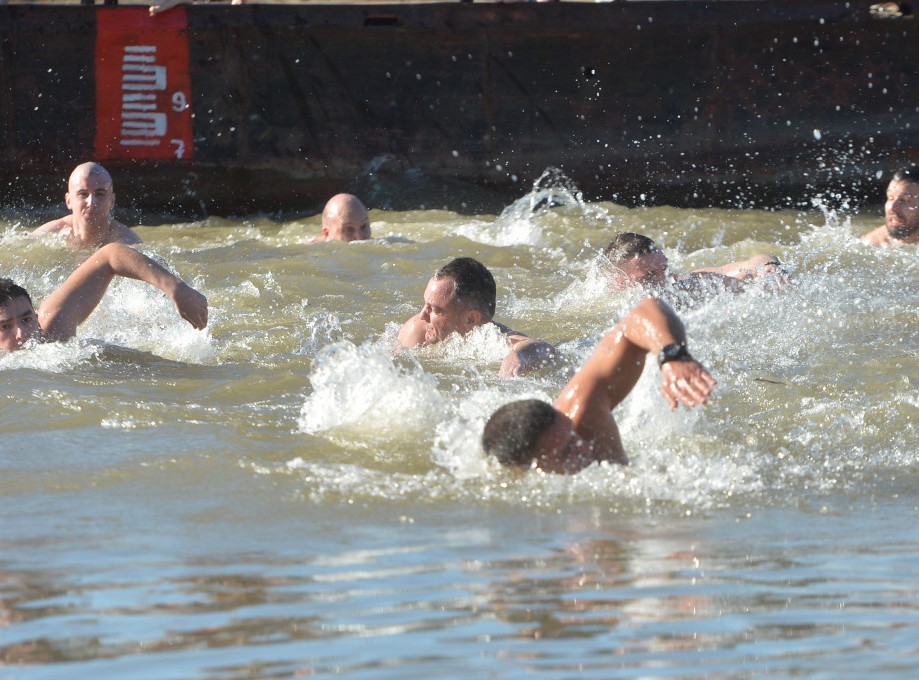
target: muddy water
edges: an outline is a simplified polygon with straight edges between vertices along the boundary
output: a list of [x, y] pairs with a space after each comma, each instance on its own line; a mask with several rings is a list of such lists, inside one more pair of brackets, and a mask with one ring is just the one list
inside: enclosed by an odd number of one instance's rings
[[[160, 256], [211, 300], [211, 326], [199, 333], [181, 322], [163, 295], [130, 281], [118, 282], [74, 341], [0, 356], [0, 678], [280, 678], [335, 674], [353, 677], [903, 677], [916, 669], [917, 452], [919, 268], [916, 247], [880, 251], [859, 245], [856, 237], [879, 223], [879, 212], [720, 210], [586, 204], [562, 189], [525, 196], [499, 214], [372, 210], [373, 242], [304, 245], [319, 229], [317, 217], [283, 221], [255, 217], [139, 227], [145, 252]], [[786, 262], [794, 283], [780, 292], [759, 284], [681, 310], [693, 350], [720, 382], [709, 406], [670, 413], [657, 391], [658, 368], [650, 364], [635, 391], [616, 413], [633, 465], [593, 468], [572, 477], [509, 475], [484, 459], [477, 441], [485, 417], [500, 404], [525, 395], [551, 399], [597, 340], [638, 297], [608, 293], [596, 269], [597, 253], [621, 230], [644, 232], [662, 245], [677, 271], [772, 252]], [[479, 258], [494, 272], [498, 285], [498, 321], [558, 345], [562, 363], [521, 380], [498, 379], [502, 340], [486, 330], [420, 352], [392, 354], [396, 330], [418, 307], [432, 270], [460, 254]], [[35, 215], [3, 213], [0, 269], [42, 298], [72, 270], [76, 258], [53, 240], [23, 238]]]

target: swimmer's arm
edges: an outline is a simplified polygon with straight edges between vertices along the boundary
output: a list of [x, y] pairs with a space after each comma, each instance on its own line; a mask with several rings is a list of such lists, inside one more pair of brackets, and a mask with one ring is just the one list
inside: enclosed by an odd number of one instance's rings
[[[657, 354], [667, 345], [675, 343], [687, 344], [684, 325], [668, 305], [654, 298], [647, 298], [638, 305], [604, 338], [584, 367], [590, 366], [599, 379], [605, 380], [610, 411], [628, 395], [640, 376], [648, 353]], [[672, 410], [680, 402], [688, 406], [700, 405], [705, 403], [715, 381], [702, 365], [693, 359], [666, 362], [661, 370], [661, 391]]]
[[46, 338], [53, 340], [65, 340], [75, 336], [77, 328], [97, 307], [113, 278], [119, 276], [143, 281], [160, 289], [170, 296], [182, 317], [198, 330], [207, 325], [208, 307], [206, 297], [189, 286], [183, 281], [143, 254], [123, 244], [108, 244], [97, 251], [78, 267], [40, 306], [38, 316]]
[[676, 288], [691, 293], [712, 293], [711, 289], [707, 284], [713, 283], [724, 289], [736, 292], [742, 291], [744, 287], [742, 281], [730, 276], [712, 271], [700, 270], [693, 270], [693, 271], [678, 278], [675, 283]]
[[398, 335], [398, 340], [401, 346], [407, 348], [414, 347], [423, 343], [425, 339], [427, 324], [420, 317], [420, 312], [408, 320], [403, 326]]
[[531, 338], [522, 334], [512, 332], [507, 337], [511, 350], [502, 362], [499, 372], [499, 377], [515, 377], [523, 374], [531, 370], [540, 368], [554, 361], [557, 355], [557, 349], [549, 343], [538, 339]]
[[776, 272], [781, 266], [781, 262], [777, 256], [769, 254], [757, 254], [745, 260], [729, 263], [721, 266], [705, 267], [693, 270], [693, 273], [706, 273], [719, 274], [723, 276], [742, 281], [754, 278], [760, 278], [766, 274]]

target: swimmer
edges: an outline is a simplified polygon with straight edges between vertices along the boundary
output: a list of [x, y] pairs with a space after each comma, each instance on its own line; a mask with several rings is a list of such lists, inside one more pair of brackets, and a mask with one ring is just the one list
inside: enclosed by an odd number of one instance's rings
[[743, 282], [777, 272], [781, 279], [777, 282], [781, 285], [786, 283], [779, 259], [775, 255], [758, 254], [748, 259], [719, 266], [698, 268], [685, 275], [674, 275], [669, 269], [668, 258], [652, 239], [636, 233], [625, 232], [617, 235], [604, 250], [604, 269], [611, 288], [618, 292], [632, 286], [638, 286], [649, 291], [659, 291], [670, 285], [675, 285], [678, 289], [690, 291], [699, 289], [701, 284], [714, 283], [723, 288], [736, 291], [742, 289]]
[[371, 238], [371, 232], [369, 216], [366, 208], [358, 198], [350, 194], [337, 194], [328, 201], [323, 210], [321, 221], [322, 235], [309, 240], [308, 244], [334, 240], [350, 242], [360, 240], [366, 240]]
[[661, 370], [661, 390], [672, 411], [680, 403], [690, 407], [705, 404], [716, 381], [688, 352], [684, 328], [680, 320], [666, 304], [654, 298], [646, 298], [623, 318], [599, 343], [590, 357], [563, 389], [553, 405], [534, 399], [510, 402], [493, 413], [485, 427], [481, 441], [485, 452], [509, 467], [527, 469], [534, 466], [546, 472], [565, 474], [575, 473], [595, 462], [607, 461], [624, 464], [628, 461], [612, 411], [629, 394], [641, 375], [647, 352], [656, 353]]
[[94, 253], [75, 270], [40, 306], [36, 314], [31, 298], [26, 290], [8, 279], [0, 279], [0, 350], [14, 351], [20, 349], [30, 339], [38, 341], [64, 341], [74, 337], [78, 326], [87, 319], [100, 302], [114, 276], [141, 280], [162, 290], [173, 300], [181, 316], [196, 329], [203, 329], [207, 325], [208, 305], [205, 296], [143, 254], [123, 244], [107, 244]]
[[500, 377], [514, 377], [546, 364], [556, 356], [556, 349], [547, 342], [531, 338], [493, 321], [496, 307], [496, 284], [490, 271], [481, 263], [469, 256], [455, 259], [437, 271], [428, 283], [423, 296], [424, 304], [420, 312], [407, 321], [399, 332], [398, 339], [402, 347], [426, 347], [441, 341], [455, 333], [463, 336], [476, 327], [490, 323], [495, 325], [506, 338], [510, 350], [502, 362], [499, 372]]
[[69, 179], [65, 202], [72, 214], [49, 222], [37, 228], [33, 233], [55, 233], [60, 235], [68, 246], [75, 248], [98, 248], [109, 243], [138, 244], [142, 241], [134, 231], [110, 216], [115, 203], [112, 178], [105, 168], [95, 162], [88, 162], [80, 165], [73, 171]]
[[903, 244], [919, 243], [919, 165], [898, 169], [888, 185], [884, 210], [885, 214], [885, 224], [862, 236], [860, 240], [867, 245], [882, 247], [891, 247]]

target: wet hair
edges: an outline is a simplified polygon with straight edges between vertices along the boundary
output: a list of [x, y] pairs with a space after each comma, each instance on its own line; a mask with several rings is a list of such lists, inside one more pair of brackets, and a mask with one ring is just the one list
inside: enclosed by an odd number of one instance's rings
[[907, 181], [917, 183], [919, 183], [919, 166], [914, 165], [912, 166], [902, 167], [895, 171], [890, 181]]
[[0, 307], [6, 306], [9, 302], [18, 297], [24, 297], [28, 300], [30, 304], [33, 304], [29, 293], [22, 287], [7, 278], [0, 278]]
[[552, 405], [537, 399], [528, 399], [508, 403], [494, 412], [486, 424], [482, 437], [482, 444], [486, 454], [495, 456], [501, 464], [511, 467], [529, 467], [534, 459], [538, 439], [554, 422], [557, 412]]
[[461, 257], [453, 260], [439, 269], [434, 275], [435, 279], [451, 278], [454, 282], [453, 297], [462, 304], [477, 310], [481, 313], [485, 321], [491, 321], [494, 317], [496, 306], [496, 285], [493, 277], [489, 270], [480, 262], [470, 257]]
[[657, 244], [650, 238], [640, 234], [629, 232], [623, 232], [616, 235], [603, 251], [604, 256], [610, 264], [616, 266], [632, 258], [659, 250]]

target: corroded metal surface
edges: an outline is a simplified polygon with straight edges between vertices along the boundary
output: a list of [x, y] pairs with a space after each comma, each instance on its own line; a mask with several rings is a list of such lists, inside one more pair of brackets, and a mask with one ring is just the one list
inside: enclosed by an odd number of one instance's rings
[[[870, 2], [725, 0], [712, 2], [668, 2], [270, 6], [190, 6], [187, 11], [194, 158], [106, 162], [119, 179], [120, 198], [155, 208], [219, 213], [287, 210], [309, 205], [373, 172], [473, 182], [520, 194], [549, 166], [559, 166], [590, 198], [677, 203], [778, 204], [823, 191], [853, 200], [876, 199], [881, 173], [919, 158], [919, 109], [915, 100], [919, 41], [913, 16], [872, 13]], [[71, 166], [94, 156], [96, 9], [91, 7], [0, 6], [0, 175], [14, 198], [53, 178], [56, 197]]]

